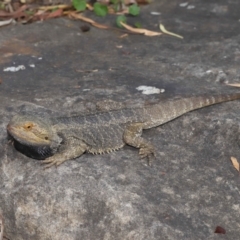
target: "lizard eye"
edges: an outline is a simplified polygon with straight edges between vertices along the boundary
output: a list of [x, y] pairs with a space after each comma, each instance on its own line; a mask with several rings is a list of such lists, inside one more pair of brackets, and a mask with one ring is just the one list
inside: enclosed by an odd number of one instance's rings
[[24, 126], [25, 129], [27, 130], [31, 130], [33, 128], [33, 124], [31, 123], [26, 123]]
[[49, 139], [46, 135], [45, 140], [49, 140]]

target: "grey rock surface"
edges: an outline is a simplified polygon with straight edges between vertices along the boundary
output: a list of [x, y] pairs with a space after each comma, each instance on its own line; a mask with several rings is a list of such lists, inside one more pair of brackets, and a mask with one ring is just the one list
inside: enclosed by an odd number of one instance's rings
[[[136, 106], [175, 97], [239, 90], [225, 86], [223, 83], [240, 81], [240, 33], [239, 17], [240, 9], [240, 1], [193, 1], [184, 7], [180, 6], [181, 1], [156, 1], [142, 8], [142, 14], [136, 19], [130, 19], [130, 22], [140, 21], [148, 29], [157, 30], [160, 22], [164, 24], [167, 29], [184, 36], [184, 41], [166, 35], [152, 38], [136, 35], [120, 38], [122, 33], [112, 30], [107, 31], [91, 28], [90, 32], [82, 33], [79, 28], [82, 23], [64, 18], [26, 25], [16, 25], [0, 29], [0, 100], [1, 104], [0, 113], [0, 211], [5, 220], [5, 235], [10, 239], [18, 240], [99, 239], [107, 240], [203, 239], [239, 239], [240, 229], [239, 218], [240, 206], [239, 175], [230, 162], [231, 155], [239, 158], [240, 102], [236, 101], [214, 106], [187, 114], [160, 127], [145, 131], [144, 136], [154, 144], [157, 150], [157, 157], [153, 167], [147, 167], [144, 162], [139, 160], [137, 150], [127, 146], [113, 154], [95, 156], [87, 154], [73, 161], [69, 161], [56, 168], [44, 170], [38, 161], [28, 158], [16, 151], [8, 141], [6, 126], [13, 115], [22, 111], [48, 112], [57, 115], [69, 115], [83, 114], [98, 111], [98, 103], [107, 100], [120, 101], [119, 106], [110, 103], [109, 107]], [[144, 95], [135, 88], [142, 85], [165, 89], [164, 94]], [[15, 72], [5, 71], [9, 67], [23, 65], [26, 69]], [[221, 226], [227, 231], [224, 235], [214, 233], [216, 226]], [[93, 16], [96, 20], [110, 24], [112, 16], [103, 20]], [[151, 15], [150, 11], [161, 12], [159, 16]]]

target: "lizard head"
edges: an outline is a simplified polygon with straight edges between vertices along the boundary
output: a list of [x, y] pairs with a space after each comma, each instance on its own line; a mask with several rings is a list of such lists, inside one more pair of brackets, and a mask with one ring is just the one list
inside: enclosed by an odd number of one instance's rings
[[20, 114], [22, 115], [15, 115], [11, 120], [7, 126], [7, 130], [9, 134], [14, 140], [14, 144], [16, 149], [28, 156], [37, 159], [45, 159], [53, 154], [53, 150], [52, 146], [54, 141], [54, 136], [53, 132], [51, 128], [52, 127], [50, 119], [41, 117], [38, 117], [34, 115]]

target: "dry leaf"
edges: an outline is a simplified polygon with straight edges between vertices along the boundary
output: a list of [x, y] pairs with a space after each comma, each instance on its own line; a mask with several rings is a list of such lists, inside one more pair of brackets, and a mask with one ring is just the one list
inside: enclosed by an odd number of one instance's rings
[[25, 12], [24, 11], [29, 7], [26, 5], [21, 6], [18, 10], [17, 10], [13, 12], [10, 13], [0, 10], [0, 17], [7, 17], [18, 18], [27, 16]]
[[128, 30], [135, 33], [143, 34], [147, 36], [158, 36], [162, 34], [163, 33], [151, 31], [146, 29], [138, 28], [134, 28], [122, 22], [121, 21], [121, 25], [125, 27]]
[[150, 0], [137, 0], [135, 1], [139, 4], [148, 4], [152, 1]]
[[5, 11], [1, 10], [0, 11], [0, 17], [9, 17], [9, 13]]
[[14, 20], [12, 17], [11, 19], [3, 21], [0, 21], [0, 27], [3, 26], [7, 25], [13, 22]]
[[239, 164], [236, 158], [235, 157], [231, 157], [231, 160], [233, 165], [235, 169], [239, 172]]
[[62, 5], [58, 5], [46, 6], [42, 6], [38, 7], [39, 10], [48, 11], [48, 10], [59, 9], [66, 9], [72, 7], [70, 5], [60, 4]]
[[124, 38], [128, 36], [128, 34], [124, 34], [119, 37], [120, 38]]
[[46, 19], [54, 18], [59, 17], [63, 15], [63, 9], [57, 9], [57, 10], [50, 13], [46, 16]]
[[160, 24], [159, 26], [161, 31], [166, 34], [177, 37], [183, 39], [183, 37], [177, 34], [170, 32], [165, 29], [164, 25]]
[[75, 18], [73, 19], [78, 19], [89, 23], [94, 26], [98, 28], [105, 29], [109, 29], [109, 27], [105, 25], [100, 24], [96, 22], [89, 18], [85, 17], [80, 14], [78, 14], [75, 12], [71, 12], [67, 15], [70, 17]]
[[117, 12], [115, 12], [116, 15], [120, 15], [129, 14], [129, 10], [128, 9], [124, 9], [124, 10]]
[[93, 11], [93, 6], [89, 5], [91, 4], [86, 4], [87, 9], [91, 11]]
[[123, 1], [125, 5], [136, 4], [136, 0], [125, 0]]
[[100, 24], [96, 22], [92, 23], [92, 25], [98, 28], [103, 29], [109, 29], [109, 27], [105, 25]]
[[230, 84], [232, 83], [228, 83], [225, 85], [236, 87], [240, 87], [240, 83], [234, 83]]

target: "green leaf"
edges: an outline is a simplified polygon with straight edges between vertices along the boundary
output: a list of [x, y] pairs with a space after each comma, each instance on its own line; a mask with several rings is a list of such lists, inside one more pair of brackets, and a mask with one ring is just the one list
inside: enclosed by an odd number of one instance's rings
[[95, 2], [93, 8], [94, 6], [94, 11], [97, 16], [99, 16], [103, 17], [107, 15], [108, 11], [108, 9], [106, 5], [100, 4], [99, 2]]
[[135, 16], [139, 15], [140, 11], [140, 7], [136, 4], [134, 4], [130, 6], [128, 10], [130, 12], [128, 13], [132, 15]]
[[73, 7], [78, 11], [84, 11], [86, 8], [86, 0], [72, 0]]
[[121, 22], [126, 23], [126, 17], [123, 15], [119, 15], [116, 20], [116, 23], [119, 28], [123, 28], [123, 25], [122, 27]]
[[111, 0], [109, 1], [113, 4], [115, 4], [119, 3], [119, 0]]

